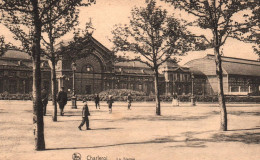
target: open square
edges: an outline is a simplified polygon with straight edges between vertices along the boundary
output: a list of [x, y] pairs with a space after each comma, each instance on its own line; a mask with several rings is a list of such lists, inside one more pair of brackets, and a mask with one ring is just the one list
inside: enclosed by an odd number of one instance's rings
[[103, 102], [101, 104], [101, 109], [96, 109], [93, 102], [89, 102], [90, 115], [90, 126], [91, 130], [86, 130], [84, 125], [81, 131], [77, 128], [81, 121], [81, 110], [84, 104], [78, 103], [78, 109], [71, 109], [70, 102], [65, 108], [65, 112], [64, 116], [58, 116], [58, 122], [52, 122], [51, 115], [52, 107], [50, 102], [47, 109], [47, 116], [44, 117], [44, 122], [46, 151], [34, 151], [34, 141], [32, 119], [32, 101], [0, 101], [0, 149], [1, 147], [0, 159], [6, 160], [17, 159], [22, 160], [33, 159], [37, 160], [41, 159], [52, 160], [71, 160], [74, 153], [79, 153], [82, 159], [92, 159], [96, 158], [113, 160], [126, 159], [146, 160], [151, 159], [174, 160], [187, 159], [207, 159], [214, 160], [221, 159], [232, 160], [245, 159], [256, 160], [260, 159], [260, 118], [260, 104], [227, 104], [228, 118], [228, 131], [224, 132], [218, 131], [220, 120], [219, 109], [217, 104], [199, 104], [193, 108], [188, 104], [183, 103], [178, 107], [173, 107], [168, 103], [162, 103], [162, 116], [155, 116], [155, 103], [151, 102], [147, 103], [133, 103], [132, 110], [127, 110], [127, 103], [123, 102], [116, 102], [113, 107], [113, 113], [109, 115], [107, 104]]

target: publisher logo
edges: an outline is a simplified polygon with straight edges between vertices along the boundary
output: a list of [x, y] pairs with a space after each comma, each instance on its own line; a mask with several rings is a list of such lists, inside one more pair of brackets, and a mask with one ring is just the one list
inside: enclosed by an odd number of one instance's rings
[[72, 158], [74, 160], [81, 160], [81, 154], [76, 152], [77, 153], [73, 153]]

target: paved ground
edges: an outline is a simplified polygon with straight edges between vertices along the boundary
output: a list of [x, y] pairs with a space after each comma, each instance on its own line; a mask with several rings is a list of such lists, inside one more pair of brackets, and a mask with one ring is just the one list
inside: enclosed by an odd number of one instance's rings
[[77, 127], [80, 123], [81, 119], [80, 114], [82, 106], [80, 102], [77, 109], [70, 109], [70, 105], [65, 107], [65, 116], [58, 118], [58, 122], [52, 122], [51, 117], [52, 107], [48, 106], [48, 115], [44, 118], [45, 128], [45, 133], [46, 151], [34, 151], [33, 135], [32, 130], [32, 106], [30, 101], [0, 101], [0, 160], [8, 160], [6, 159], [14, 160], [72, 160], [73, 153], [80, 153], [83, 160], [102, 160], [106, 159], [113, 160], [183, 160], [200, 160], [204, 159], [211, 160], [217, 160], [221, 159], [230, 160], [260, 160], [260, 104], [232, 104], [228, 105], [228, 118], [229, 132], [218, 132], [220, 118], [219, 115], [219, 110], [216, 104], [199, 104], [195, 107], [190, 107], [189, 104], [183, 104], [179, 107], [172, 107], [168, 104], [162, 104], [162, 116], [155, 116], [155, 109], [153, 103], [134, 103], [131, 111], [126, 111], [127, 103], [116, 103], [112, 114], [108, 114], [108, 110], [104, 103], [100, 110], [96, 110], [92, 103], [90, 103], [90, 110], [91, 112], [90, 123], [92, 130], [86, 131], [84, 126], [83, 131], [79, 131]]

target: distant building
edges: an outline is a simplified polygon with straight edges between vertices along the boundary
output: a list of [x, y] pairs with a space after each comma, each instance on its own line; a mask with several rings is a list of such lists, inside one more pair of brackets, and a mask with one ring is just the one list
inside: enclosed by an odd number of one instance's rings
[[[260, 62], [258, 61], [243, 59], [228, 57], [222, 57], [223, 81], [223, 87], [225, 95], [247, 95], [248, 93], [259, 92], [260, 90]], [[192, 60], [184, 64], [190, 68], [191, 73], [194, 73], [197, 78], [195, 78], [196, 83], [195, 87], [199, 90], [196, 94], [216, 94], [218, 91], [218, 84], [217, 86], [218, 81], [216, 75], [216, 67], [214, 57], [213, 55], [208, 55], [203, 58]]]
[[[75, 83], [75, 92], [82, 95], [98, 93], [105, 90], [112, 89], [128, 89], [142, 91], [149, 95], [154, 94], [154, 73], [149, 67], [142, 63], [136, 61], [124, 62], [114, 62], [114, 56], [112, 52], [92, 37], [93, 45], [95, 49], [93, 53], [88, 53], [82, 50], [79, 54], [81, 58], [76, 60]], [[194, 85], [193, 92], [197, 95], [213, 95], [217, 93], [217, 81], [214, 58], [212, 55], [208, 55], [203, 58], [192, 60], [186, 63], [184, 66], [180, 66], [176, 63], [172, 61], [168, 61], [163, 64], [160, 70], [159, 81], [159, 92], [163, 95], [171, 95], [176, 92], [179, 95], [190, 95], [192, 90], [192, 81]], [[260, 88], [260, 62], [256, 61], [229, 57], [222, 57], [224, 91], [226, 95], [246, 95], [253, 92], [259, 92]], [[0, 94], [4, 93], [15, 94], [27, 94], [32, 92], [32, 64], [30, 56], [25, 53], [14, 51], [9, 51], [0, 58]], [[57, 63], [56, 69], [57, 71], [57, 79], [58, 89], [62, 86], [70, 93], [72, 92], [73, 77], [71, 64], [72, 60], [65, 56]], [[49, 64], [47, 60], [43, 59], [41, 64], [42, 74], [42, 88], [51, 89], [51, 72]]]
[[[10, 50], [1, 57], [0, 58], [0, 93], [4, 93], [15, 94], [19, 93], [20, 94], [28, 94], [33, 91], [32, 90], [32, 62], [30, 56], [27, 54], [22, 52], [14, 51]], [[47, 60], [42, 60], [41, 66], [42, 70], [42, 88], [50, 89], [50, 68]]]

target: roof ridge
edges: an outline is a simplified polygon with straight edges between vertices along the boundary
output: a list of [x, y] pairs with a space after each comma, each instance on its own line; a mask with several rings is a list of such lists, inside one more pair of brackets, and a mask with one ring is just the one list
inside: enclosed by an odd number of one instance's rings
[[[248, 59], [242, 58], [232, 57], [224, 56], [220, 56], [223, 58], [233, 59], [240, 60], [251, 61], [260, 63], [260, 61]], [[208, 54], [205, 56], [215, 56], [212, 54]], [[226, 61], [228, 61], [227, 59]], [[223, 59], [222, 60], [223, 62]]]

